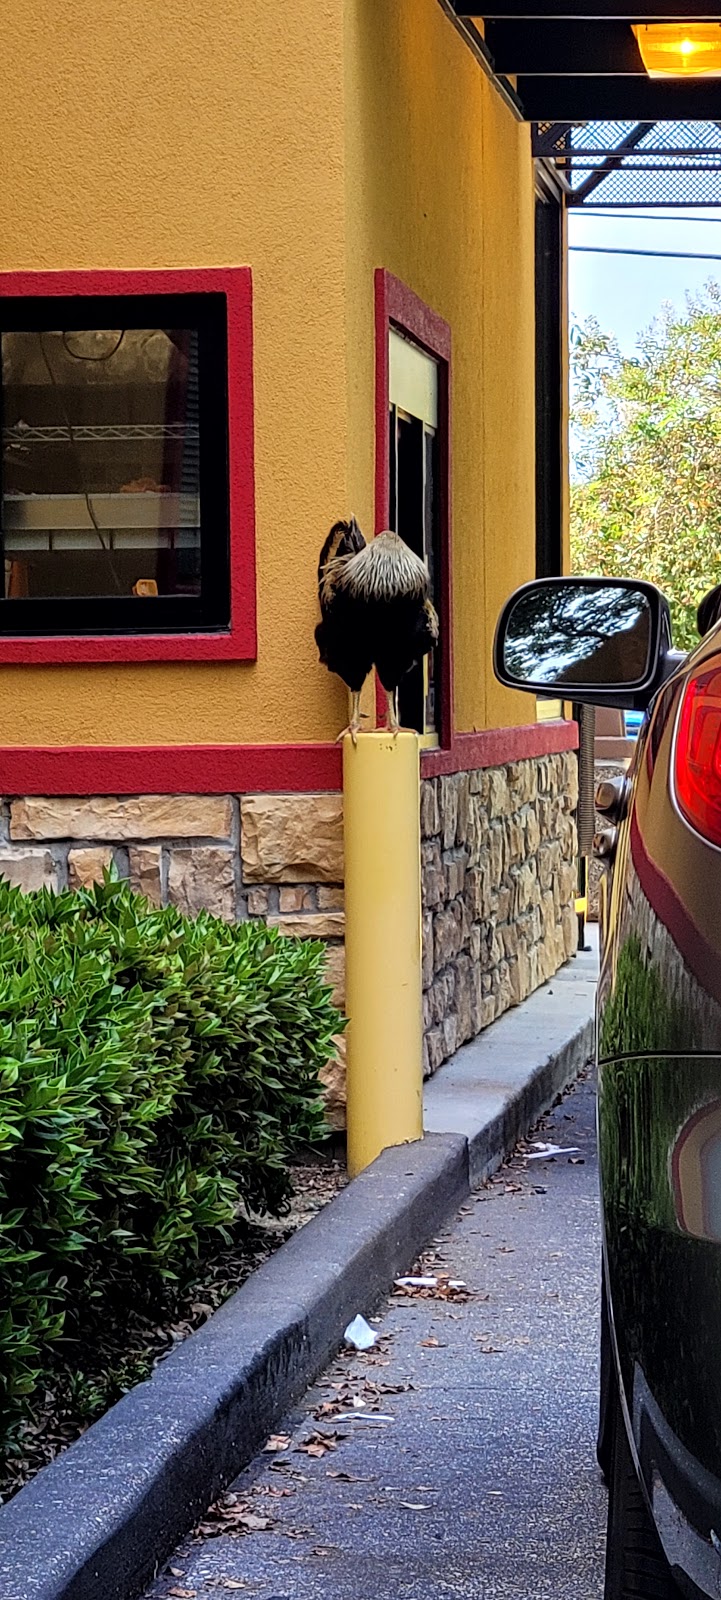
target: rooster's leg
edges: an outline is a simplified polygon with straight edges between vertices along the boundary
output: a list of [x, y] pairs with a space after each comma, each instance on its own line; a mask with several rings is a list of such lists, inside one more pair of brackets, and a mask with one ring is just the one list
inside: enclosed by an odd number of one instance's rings
[[389, 730], [393, 733], [395, 739], [400, 731], [397, 702], [397, 689], [391, 691], [386, 690], [387, 710], [387, 721]]
[[354, 747], [357, 743], [357, 738], [361, 728], [361, 712], [360, 707], [361, 695], [360, 691], [352, 691], [352, 704], [351, 719], [348, 727], [342, 730], [338, 737], [336, 742], [341, 742], [347, 733], [350, 734]]

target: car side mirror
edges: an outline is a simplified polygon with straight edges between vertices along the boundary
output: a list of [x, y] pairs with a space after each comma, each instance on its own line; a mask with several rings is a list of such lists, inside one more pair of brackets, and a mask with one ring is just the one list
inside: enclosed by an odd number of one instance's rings
[[613, 706], [621, 709], [644, 710], [670, 670], [671, 632], [669, 606], [662, 593], [649, 583], [621, 579], [558, 577], [528, 583], [511, 596], [500, 615], [494, 642], [494, 670], [499, 681], [509, 687], [586, 704]]

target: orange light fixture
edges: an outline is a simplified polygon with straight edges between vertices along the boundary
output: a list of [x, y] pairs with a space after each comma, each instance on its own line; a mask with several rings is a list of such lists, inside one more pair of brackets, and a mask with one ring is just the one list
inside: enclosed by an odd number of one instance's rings
[[646, 24], [632, 26], [646, 72], [653, 78], [664, 77], [721, 76], [721, 23], [676, 23]]

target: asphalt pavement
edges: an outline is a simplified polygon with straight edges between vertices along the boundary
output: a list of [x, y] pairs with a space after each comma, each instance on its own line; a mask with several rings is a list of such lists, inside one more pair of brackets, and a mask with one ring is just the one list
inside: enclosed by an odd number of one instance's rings
[[[147, 1594], [147, 1600], [220, 1600], [230, 1592], [260, 1600], [436, 1600], [445, 1596], [481, 1600], [601, 1600], [606, 1496], [595, 1461], [600, 1254], [593, 1085], [584, 1078], [528, 1140], [552, 1143], [580, 1153], [532, 1161], [519, 1150], [488, 1185], [472, 1196], [421, 1261], [422, 1274], [441, 1277], [440, 1287], [393, 1298], [374, 1323], [382, 1338], [372, 1352], [339, 1356], [195, 1533], [179, 1548]], [[458, 1291], [443, 1285], [443, 1273], [467, 1285]]]

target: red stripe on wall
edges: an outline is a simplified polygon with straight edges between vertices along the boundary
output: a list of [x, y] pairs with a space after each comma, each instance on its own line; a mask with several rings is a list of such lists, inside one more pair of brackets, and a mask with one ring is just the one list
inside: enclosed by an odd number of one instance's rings
[[721, 982], [719, 974], [717, 952], [709, 944], [690, 916], [686, 907], [666, 875], [651, 858], [645, 844], [634, 812], [631, 820], [630, 841], [631, 857], [641, 887], [655, 916], [667, 929], [677, 948], [682, 959], [700, 984], [712, 998], [721, 1001]]
[[341, 789], [341, 749], [335, 744], [290, 745], [231, 745], [135, 747], [5, 747], [0, 749], [0, 793], [19, 795], [92, 795], [333, 791]]
[[[7, 795], [91, 795], [199, 793], [330, 792], [342, 789], [341, 749], [338, 744], [313, 743], [294, 745], [247, 745], [23, 747], [0, 747], [0, 793]], [[422, 775], [427, 777], [487, 767], [575, 748], [578, 734], [575, 723], [551, 722], [456, 736], [451, 750], [422, 751]]]
[[576, 722], [556, 720], [543, 723], [488, 730], [480, 732], [455, 734], [451, 748], [422, 752], [421, 767], [424, 778], [502, 765], [506, 763], [576, 749], [578, 745], [578, 730]]

